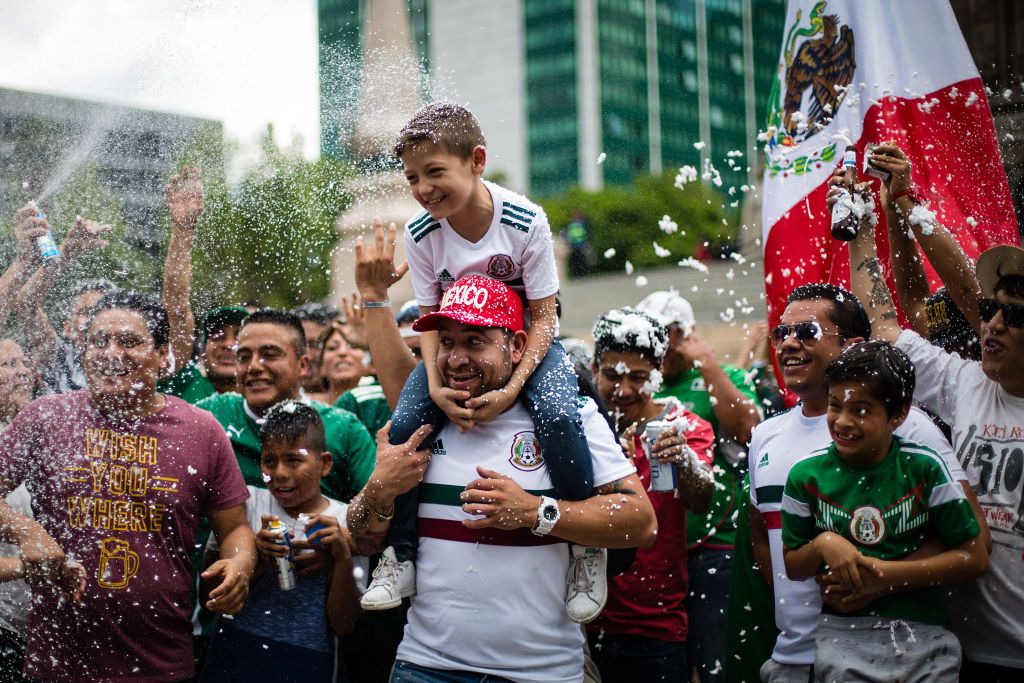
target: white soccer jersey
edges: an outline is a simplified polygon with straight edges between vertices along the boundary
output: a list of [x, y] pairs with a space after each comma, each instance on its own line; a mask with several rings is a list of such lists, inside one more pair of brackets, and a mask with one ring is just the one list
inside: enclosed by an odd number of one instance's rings
[[965, 656], [975, 661], [1014, 668], [1024, 668], [1024, 545], [1024, 398], [1011, 395], [984, 374], [980, 364], [943, 351], [912, 332], [903, 331], [895, 344], [914, 361], [917, 374], [915, 398], [950, 425], [956, 453], [977, 496], [991, 533], [992, 549], [987, 572], [977, 580], [953, 587], [949, 611], [950, 626], [963, 645]]
[[[761, 512], [767, 526], [771, 555], [774, 590], [776, 624], [780, 631], [771, 658], [780, 663], [804, 665], [814, 663], [817, 620], [822, 605], [819, 588], [814, 579], [794, 583], [787, 576], [783, 556], [781, 517], [782, 493], [791, 468], [795, 463], [828, 446], [832, 440], [828, 430], [826, 416], [804, 417], [801, 404], [786, 412], [759, 424], [753, 432], [748, 453], [751, 503]], [[941, 456], [946, 463], [954, 480], [960, 482], [966, 479], [949, 444], [941, 432], [922, 410], [912, 407], [906, 421], [895, 433], [902, 438], [929, 446]]]
[[[480, 517], [463, 513], [459, 495], [468, 483], [479, 477], [477, 465], [510, 476], [531, 493], [552, 495], [552, 485], [530, 416], [520, 403], [495, 419], [462, 433], [449, 424], [442, 430], [420, 490], [418, 529], [417, 590], [396, 658], [429, 668], [470, 671], [516, 681], [578, 683], [582, 678], [584, 637], [581, 628], [567, 617], [564, 604], [570, 555], [567, 543], [551, 536], [537, 537], [529, 531], [470, 530], [461, 521]], [[593, 402], [588, 399], [580, 411], [593, 458], [595, 485], [607, 484], [636, 472]]]
[[452, 228], [446, 219], [435, 220], [424, 210], [405, 225], [405, 244], [416, 300], [420, 306], [439, 305], [445, 290], [461, 278], [470, 275], [488, 276], [504, 282], [529, 300], [542, 299], [558, 292], [559, 284], [550, 228], [547, 217], [542, 208], [524, 197], [492, 183], [483, 181], [493, 200], [494, 209], [491, 224], [483, 238], [474, 243], [465, 240]]

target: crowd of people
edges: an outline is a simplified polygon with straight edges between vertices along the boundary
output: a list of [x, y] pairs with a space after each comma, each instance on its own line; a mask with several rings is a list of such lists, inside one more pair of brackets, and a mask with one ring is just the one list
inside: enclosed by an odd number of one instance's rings
[[[444, 101], [425, 106], [398, 133], [394, 151], [421, 211], [403, 229], [408, 263], [395, 264], [398, 229], [375, 222], [373, 239], [355, 243], [356, 293], [337, 307], [311, 303], [284, 311], [229, 303], [192, 317], [191, 248], [204, 206], [200, 170], [186, 167], [165, 188], [172, 226], [160, 299], [97, 280], [78, 283], [59, 331], [44, 312], [51, 290], [79, 255], [105, 246], [106, 227], [81, 218], [68, 231], [58, 258], [42, 261], [35, 242], [51, 227], [33, 204], [14, 213], [15, 257], [0, 282], [0, 447], [0, 681], [46, 680], [447, 682], [520, 681], [931, 681], [1024, 679], [1024, 590], [1018, 580], [1024, 548], [1024, 250], [999, 245], [971, 264], [947, 228], [920, 212], [907, 157], [895, 144], [876, 147], [870, 161], [890, 176], [870, 186], [837, 172], [828, 202], [853, 194], [866, 209], [850, 249], [851, 288], [816, 282], [793, 290], [777, 326], [755, 325], [735, 365], [723, 364], [702, 337], [691, 305], [675, 291], [662, 291], [599, 316], [589, 341], [559, 335], [558, 273], [546, 214], [531, 200], [482, 179], [488, 156], [484, 134], [468, 109]], [[786, 411], [754, 352], [767, 339], [795, 405]], [[874, 246], [882, 217], [892, 253], [892, 280], [909, 328], [903, 330]], [[393, 307], [388, 292], [403, 277], [411, 278], [416, 299]], [[925, 279], [922, 252], [946, 287], [932, 296]]]

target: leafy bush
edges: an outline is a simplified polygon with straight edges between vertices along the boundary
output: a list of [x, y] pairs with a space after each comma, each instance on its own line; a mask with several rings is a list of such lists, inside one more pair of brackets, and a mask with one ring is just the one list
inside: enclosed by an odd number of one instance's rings
[[[697, 245], [705, 241], [712, 243], [731, 239], [735, 234], [736, 211], [725, 208], [722, 195], [698, 182], [690, 182], [681, 190], [674, 185], [675, 173], [667, 173], [661, 176], [639, 176], [632, 187], [608, 187], [595, 192], [573, 187], [563, 196], [542, 201], [553, 230], [556, 234], [570, 222], [575, 211], [585, 216], [589, 226], [589, 242], [598, 257], [590, 272], [621, 272], [627, 260], [637, 267], [667, 265], [692, 256]], [[665, 234], [658, 223], [666, 214], [679, 226], [674, 234]], [[654, 242], [671, 252], [671, 256], [661, 257], [655, 253]], [[615, 255], [605, 259], [604, 254], [609, 249], [615, 249]]]

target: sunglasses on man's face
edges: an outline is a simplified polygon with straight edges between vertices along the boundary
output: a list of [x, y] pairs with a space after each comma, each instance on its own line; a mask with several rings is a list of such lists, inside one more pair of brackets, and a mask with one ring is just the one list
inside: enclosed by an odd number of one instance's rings
[[820, 341], [822, 337], [826, 335], [839, 336], [838, 333], [824, 332], [819, 324], [815, 321], [807, 321], [791, 325], [781, 324], [773, 328], [771, 338], [774, 349], [779, 349], [792, 334], [802, 344], [811, 344]]
[[1009, 327], [1020, 328], [1024, 328], [1024, 305], [1007, 303], [1001, 303], [993, 299], [987, 298], [982, 298], [979, 302], [979, 312], [982, 322], [989, 323], [999, 311], [1003, 311], [1003, 319], [1005, 324]]

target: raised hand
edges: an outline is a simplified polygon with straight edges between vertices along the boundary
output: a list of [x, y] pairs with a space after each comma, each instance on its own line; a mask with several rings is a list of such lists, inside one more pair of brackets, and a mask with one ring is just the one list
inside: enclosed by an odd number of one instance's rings
[[73, 260], [86, 252], [105, 247], [109, 243], [102, 237], [112, 230], [112, 226], [85, 219], [78, 215], [75, 223], [66, 236], [61, 246], [62, 257], [69, 261]]
[[204, 208], [203, 187], [200, 178], [200, 168], [184, 166], [180, 174], [173, 176], [165, 188], [165, 195], [169, 210], [174, 226], [194, 231]]
[[396, 267], [394, 263], [394, 257], [397, 239], [397, 229], [394, 223], [389, 224], [386, 236], [381, 218], [374, 218], [374, 240], [372, 244], [364, 244], [362, 236], [357, 238], [354, 248], [356, 260], [356, 269], [355, 274], [356, 284], [362, 298], [373, 301], [380, 301], [386, 299], [388, 289], [402, 278], [408, 270], [408, 262], [406, 261]]
[[19, 262], [28, 266], [36, 264], [40, 257], [36, 242], [37, 238], [46, 234], [50, 227], [45, 218], [37, 217], [38, 209], [34, 204], [30, 203], [15, 212], [14, 216], [15, 258]]
[[870, 158], [870, 163], [875, 166], [890, 173], [890, 179], [884, 184], [890, 196], [911, 188], [912, 184], [911, 176], [912, 166], [911, 162], [904, 152], [895, 143], [887, 143], [875, 147]]

